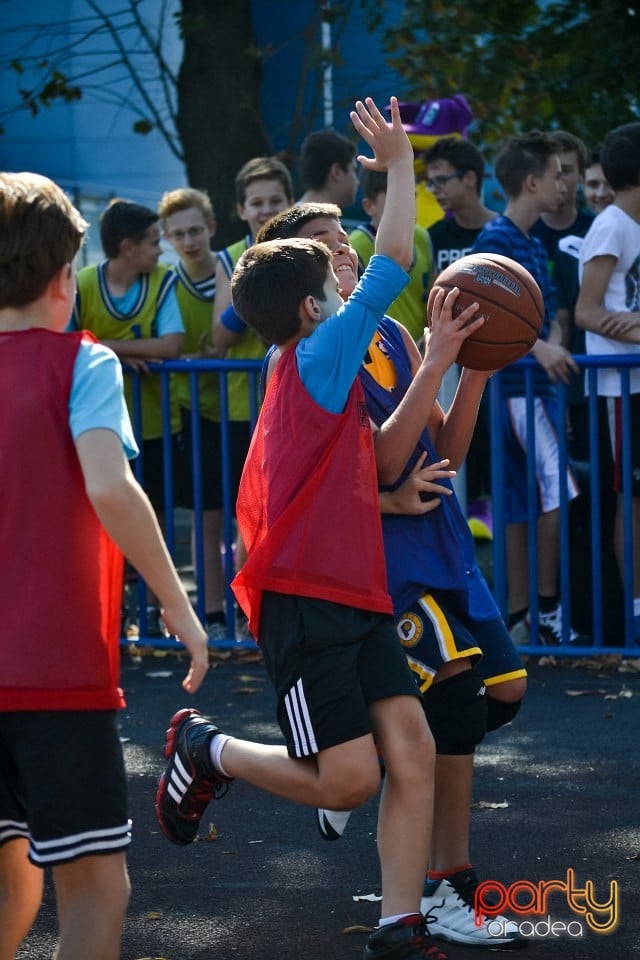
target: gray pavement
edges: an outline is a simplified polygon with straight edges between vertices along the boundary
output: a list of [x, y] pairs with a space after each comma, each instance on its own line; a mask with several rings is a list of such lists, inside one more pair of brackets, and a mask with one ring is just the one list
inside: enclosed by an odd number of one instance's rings
[[[375, 925], [378, 903], [352, 898], [379, 892], [375, 836], [376, 803], [372, 800], [353, 815], [345, 838], [333, 844], [320, 839], [312, 811], [263, 794], [243, 783], [235, 783], [227, 796], [210, 807], [202, 825], [216, 829], [216, 839], [177, 849], [160, 834], [153, 813], [154, 784], [163, 767], [161, 747], [168, 718], [179, 707], [191, 704], [214, 718], [228, 732], [267, 742], [282, 742], [274, 718], [274, 699], [261, 662], [218, 662], [195, 698], [187, 698], [179, 688], [186, 661], [173, 656], [123, 660], [123, 681], [129, 705], [122, 715], [134, 832], [129, 861], [133, 889], [121, 960], [235, 960], [360, 960], [367, 927]], [[487, 737], [477, 754], [472, 831], [473, 862], [481, 877], [510, 886], [518, 882], [566, 881], [568, 869], [575, 871], [577, 886], [593, 881], [595, 899], [604, 901], [613, 881], [619, 884], [618, 927], [609, 935], [594, 933], [582, 915], [570, 907], [564, 891], [551, 892], [543, 918], [529, 913], [520, 922], [538, 923], [538, 936], [520, 956], [545, 960], [631, 959], [640, 956], [640, 760], [637, 747], [640, 722], [640, 672], [619, 672], [603, 660], [597, 670], [564, 662], [549, 667], [530, 660], [530, 688], [524, 705], [514, 724]], [[42, 960], [51, 956], [55, 941], [55, 916], [51, 884], [35, 927], [18, 955], [21, 960]], [[489, 950], [446, 945], [451, 960], [489, 957]], [[556, 927], [547, 932], [547, 916]]]

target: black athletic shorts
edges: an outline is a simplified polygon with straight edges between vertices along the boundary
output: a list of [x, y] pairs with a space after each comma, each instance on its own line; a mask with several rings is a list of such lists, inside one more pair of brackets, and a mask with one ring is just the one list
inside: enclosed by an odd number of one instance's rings
[[43, 867], [67, 863], [84, 856], [120, 852], [126, 850], [131, 838], [131, 823], [127, 815], [127, 784], [116, 711], [17, 711], [0, 713], [0, 844], [22, 837], [29, 840], [29, 858], [35, 865]]
[[290, 756], [303, 757], [371, 733], [368, 706], [378, 700], [401, 695], [421, 696], [396, 635], [393, 617], [321, 600], [265, 591], [263, 597], [260, 618], [260, 643], [266, 667], [278, 697], [278, 719]]
[[[230, 421], [228, 425], [229, 447], [225, 455], [221, 446], [221, 424], [201, 417], [199, 421], [203, 510], [223, 510], [223, 458], [229, 463], [231, 504], [234, 513], [240, 480], [251, 438], [251, 424], [246, 421]], [[174, 450], [174, 502], [176, 506], [190, 509], [194, 509], [193, 470], [193, 436], [191, 410], [182, 409], [182, 428], [176, 439]]]

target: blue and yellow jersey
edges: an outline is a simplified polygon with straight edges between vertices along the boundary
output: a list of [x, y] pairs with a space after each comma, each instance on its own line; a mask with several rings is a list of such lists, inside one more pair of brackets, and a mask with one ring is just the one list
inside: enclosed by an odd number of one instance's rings
[[[229, 419], [233, 421], [247, 421], [251, 418], [250, 411], [249, 374], [244, 372], [227, 373], [228, 400], [229, 406]], [[266, 352], [267, 346], [252, 328], [246, 326], [239, 340], [226, 352], [225, 359], [263, 359]], [[219, 252], [218, 255], [229, 278], [231, 277], [234, 268], [241, 256], [252, 243], [251, 237], [247, 235], [244, 239]]]
[[[203, 334], [210, 334], [212, 324], [215, 295], [215, 273], [201, 281], [192, 281], [183, 265], [180, 261], [173, 269], [178, 279], [176, 290], [178, 302], [184, 325], [185, 331], [183, 354], [197, 354], [200, 349], [200, 340]], [[198, 379], [200, 415], [211, 420], [219, 420], [219, 398], [218, 375], [214, 373], [202, 373]], [[173, 390], [177, 402], [181, 408], [191, 409], [190, 374], [173, 374]]]
[[[118, 308], [116, 299], [110, 295], [106, 280], [107, 260], [98, 265], [85, 267], [77, 273], [77, 292], [72, 324], [77, 329], [88, 329], [100, 340], [129, 340], [156, 337], [175, 330], [165, 331], [159, 329], [158, 318], [160, 312], [169, 298], [175, 298], [176, 276], [165, 266], [159, 265], [149, 274], [140, 275], [134, 291], [132, 303], [126, 313]], [[157, 376], [141, 377], [142, 415], [142, 440], [162, 437], [161, 377]], [[171, 430], [176, 433], [180, 427], [179, 409], [172, 397], [171, 412]], [[128, 408], [133, 419], [133, 404], [131, 378], [125, 376], [125, 390]]]

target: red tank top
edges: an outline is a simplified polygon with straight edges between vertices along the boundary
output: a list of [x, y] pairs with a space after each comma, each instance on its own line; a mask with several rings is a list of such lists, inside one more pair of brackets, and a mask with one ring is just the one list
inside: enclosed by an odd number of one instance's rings
[[123, 570], [122, 555], [104, 531], [85, 492], [82, 472], [69, 426], [69, 403], [74, 363], [82, 339], [94, 339], [91, 334], [59, 333], [36, 329], [0, 334], [0, 474], [2, 478], [2, 508], [0, 512], [0, 551], [3, 559], [0, 580], [0, 710], [111, 709], [125, 705], [119, 683], [119, 628]]
[[307, 392], [298, 375], [294, 348], [283, 353], [271, 380], [249, 450], [238, 494], [237, 520], [249, 558], [232, 583], [236, 597], [248, 617], [252, 634], [258, 637], [261, 596], [265, 590], [323, 599], [374, 612], [391, 613], [392, 609], [387, 590], [374, 454], [370, 425], [360, 381], [352, 386], [344, 412], [336, 416], [316, 404]]

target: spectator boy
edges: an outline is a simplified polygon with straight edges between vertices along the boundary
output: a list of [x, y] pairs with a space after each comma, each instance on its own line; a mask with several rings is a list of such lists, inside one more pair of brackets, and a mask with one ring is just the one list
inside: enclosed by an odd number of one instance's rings
[[[570, 470], [564, 478], [559, 469], [555, 381], [567, 382], [571, 371], [577, 371], [577, 365], [561, 342], [561, 332], [556, 317], [556, 296], [549, 272], [545, 246], [530, 232], [543, 212], [557, 210], [566, 190], [555, 142], [544, 133], [535, 131], [510, 139], [499, 153], [495, 165], [496, 175], [508, 199], [505, 211], [485, 226], [475, 241], [473, 252], [493, 252], [515, 259], [530, 272], [540, 287], [545, 305], [545, 315], [541, 335], [531, 352], [538, 364], [533, 372], [534, 394], [535, 465], [538, 491], [537, 520], [539, 613], [538, 634], [540, 642], [555, 645], [578, 637], [568, 624], [563, 624], [562, 610], [558, 597], [560, 484], [566, 484], [568, 498], [573, 499], [579, 491]], [[529, 609], [526, 392], [523, 371], [511, 366], [502, 370], [505, 459], [505, 504], [509, 624], [519, 642], [525, 642], [529, 629]]]
[[198, 689], [207, 669], [206, 638], [169, 558], [150, 504], [126, 464], [137, 451], [123, 397], [121, 368], [114, 354], [89, 334], [65, 333], [75, 293], [73, 262], [87, 225], [60, 189], [48, 179], [31, 173], [0, 174], [0, 394], [5, 412], [0, 422], [0, 459], [4, 500], [0, 548], [13, 561], [5, 566], [0, 584], [4, 639], [0, 646], [0, 957], [13, 958], [36, 918], [42, 900], [44, 867], [52, 868], [57, 897], [60, 960], [117, 960], [129, 894], [126, 857], [131, 825], [127, 815], [126, 779], [116, 713], [125, 704], [119, 681], [119, 625], [124, 551], [162, 600], [166, 622], [191, 652], [191, 665], [183, 686], [190, 693]]
[[445, 217], [428, 227], [433, 250], [435, 275], [439, 274], [443, 269], [459, 258], [468, 255], [479, 232], [496, 214], [483, 203], [484, 160], [479, 150], [468, 140], [452, 136], [440, 138], [424, 155], [427, 173], [427, 185], [445, 212]]
[[[217, 255], [210, 249], [216, 226], [212, 203], [207, 193], [191, 188], [180, 188], [164, 194], [157, 209], [165, 237], [180, 258], [173, 269], [178, 279], [176, 291], [184, 326], [183, 358], [202, 356], [202, 340], [209, 340], [216, 289], [215, 278]], [[198, 408], [202, 486], [202, 534], [203, 568], [201, 576], [206, 627], [211, 641], [226, 637], [226, 619], [224, 609], [224, 582], [221, 556], [222, 534], [222, 483], [219, 392], [217, 375], [206, 374], [198, 377]], [[172, 390], [180, 409], [181, 422], [174, 476], [174, 501], [177, 506], [194, 510], [193, 445], [191, 379], [188, 373], [173, 375]], [[195, 546], [195, 530], [192, 528], [192, 554], [195, 570], [199, 574]]]
[[604, 174], [601, 163], [601, 146], [597, 146], [591, 152], [588, 158], [585, 172], [584, 189], [585, 202], [594, 214], [600, 213], [614, 200], [614, 192]]
[[[640, 354], [640, 123], [630, 123], [614, 129], [605, 138], [601, 155], [602, 169], [614, 192], [614, 201], [597, 216], [583, 243], [580, 253], [581, 284], [576, 310], [576, 323], [586, 330], [586, 353], [604, 355]], [[624, 530], [622, 491], [622, 390], [620, 369], [608, 367], [597, 370], [597, 390], [607, 414], [614, 460], [614, 486], [617, 496], [615, 528], [615, 546], [620, 575], [624, 578], [624, 536], [632, 537], [634, 637], [640, 636], [640, 469], [640, 368], [629, 370], [631, 422], [623, 426], [630, 431], [633, 486], [631, 530]]]
[[[594, 216], [588, 211], [578, 209], [577, 200], [579, 188], [584, 181], [587, 155], [586, 147], [578, 137], [566, 131], [554, 131], [551, 135], [555, 143], [565, 189], [557, 209], [542, 212], [538, 220], [531, 229], [531, 234], [541, 240], [547, 252], [552, 278], [556, 277], [554, 265], [557, 255], [559, 242], [564, 238], [574, 236], [583, 237], [589, 228]], [[568, 341], [565, 337], [564, 346], [568, 346]]]
[[[213, 315], [212, 348], [204, 347], [207, 355], [229, 359], [263, 359], [267, 346], [257, 332], [245, 324], [235, 312], [231, 303], [231, 277], [235, 266], [243, 253], [253, 244], [257, 230], [275, 214], [293, 204], [293, 186], [290, 174], [285, 165], [275, 157], [258, 157], [250, 160], [241, 168], [236, 177], [237, 210], [239, 217], [247, 223], [249, 232], [244, 239], [219, 252], [216, 273], [216, 296]], [[245, 372], [227, 373], [227, 389], [230, 447], [232, 501], [234, 505], [253, 427], [251, 405], [250, 374]], [[238, 610], [236, 620], [236, 635], [246, 635], [246, 620]], [[243, 545], [237, 540], [235, 553], [236, 567], [240, 566], [244, 559]]]
[[353, 142], [333, 129], [325, 129], [310, 133], [302, 143], [299, 156], [299, 177], [302, 193], [298, 202], [332, 202], [344, 210], [355, 202], [358, 185], [358, 176], [355, 155], [355, 146]]
[[[432, 244], [435, 276], [456, 260], [469, 254], [481, 229], [497, 215], [486, 206], [483, 199], [485, 164], [482, 154], [471, 141], [452, 136], [440, 138], [423, 156], [427, 173], [427, 185], [445, 212], [445, 217], [429, 227], [429, 236]], [[478, 420], [471, 441], [465, 465], [467, 512], [474, 535], [487, 539], [492, 537], [491, 482], [490, 471], [486, 452], [489, 445], [489, 423], [487, 403], [483, 399], [478, 414]]]

